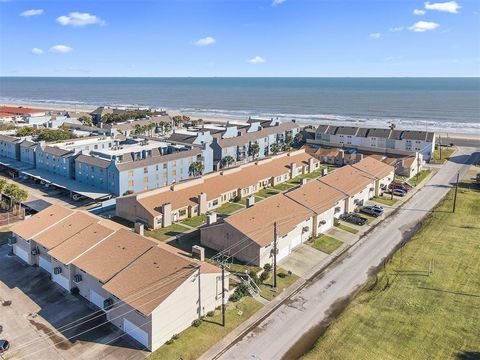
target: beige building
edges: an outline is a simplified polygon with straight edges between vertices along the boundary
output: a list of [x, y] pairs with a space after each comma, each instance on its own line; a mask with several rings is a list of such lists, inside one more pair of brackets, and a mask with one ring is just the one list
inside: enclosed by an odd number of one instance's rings
[[320, 168], [320, 163], [302, 150], [297, 151], [214, 173], [202, 177], [198, 179], [189, 181], [168, 187], [148, 192], [126, 196], [117, 199], [116, 210], [118, 216], [134, 222], [141, 222], [150, 228], [154, 229], [167, 226], [175, 222], [191, 217], [207, 213], [238, 197], [242, 198], [254, 194], [264, 188], [277, 185], [301, 174], [309, 173]]
[[[153, 351], [161, 346], [175, 334], [179, 333], [189, 327], [195, 319], [202, 317], [222, 303], [222, 285], [220, 269], [202, 261], [166, 244], [160, 244], [109, 221], [83, 212], [66, 209], [55, 204], [28, 219], [12, 227], [13, 239], [11, 243], [15, 254], [30, 265], [38, 265], [42, 271], [48, 271], [56, 283], [64, 289], [80, 295], [105, 312], [107, 319], [148, 349]], [[228, 288], [228, 276], [224, 287]]]

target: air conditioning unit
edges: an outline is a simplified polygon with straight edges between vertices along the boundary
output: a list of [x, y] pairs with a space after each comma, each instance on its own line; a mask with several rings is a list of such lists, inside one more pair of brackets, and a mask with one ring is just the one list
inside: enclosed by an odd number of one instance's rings
[[309, 231], [310, 230], [308, 226], [306, 226], [302, 228], [302, 233], [305, 233]]
[[35, 248], [31, 250], [31, 255], [36, 256], [40, 254], [39, 248]]
[[74, 282], [76, 283], [80, 283], [82, 280], [82, 275], [80, 274], [76, 274], [74, 277]]
[[62, 268], [60, 267], [55, 267], [54, 270], [54, 274], [56, 275], [61, 274], [62, 270]]
[[103, 305], [104, 309], [107, 310], [111, 309], [113, 307], [114, 301], [112, 298], [107, 298], [109, 299], [105, 299]]
[[341, 207], [335, 207], [335, 213], [337, 213], [341, 211]]
[[319, 223], [319, 225], [325, 225], [326, 224], [326, 220], [321, 220]]

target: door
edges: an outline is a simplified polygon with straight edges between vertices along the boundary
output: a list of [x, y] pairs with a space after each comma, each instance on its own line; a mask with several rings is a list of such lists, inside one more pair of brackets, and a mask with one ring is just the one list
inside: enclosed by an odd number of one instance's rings
[[28, 257], [28, 253], [27, 251], [23, 249], [18, 246], [14, 246], [14, 251], [16, 255], [17, 256], [24, 261], [28, 263], [29, 261]]
[[[149, 348], [148, 340], [149, 338], [148, 333], [135, 325], [128, 320], [124, 318], [124, 332], [131, 336], [132, 338], [136, 340], [147, 348]], [[145, 325], [149, 327], [149, 324]]]
[[50, 261], [46, 259], [41, 256], [39, 258], [39, 266], [45, 270], [50, 273], [52, 273], [52, 265]]
[[53, 280], [65, 289], [69, 291], [70, 291], [70, 284], [69, 279], [68, 279], [64, 276], [61, 274], [53, 274], [52, 277]]
[[103, 310], [104, 308], [104, 300], [106, 299], [94, 291], [90, 289], [90, 293], [89, 300], [98, 307]]

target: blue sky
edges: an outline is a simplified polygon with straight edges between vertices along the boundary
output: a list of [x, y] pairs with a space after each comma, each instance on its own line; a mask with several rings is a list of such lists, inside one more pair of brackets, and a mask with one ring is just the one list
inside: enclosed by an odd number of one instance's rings
[[443, 1], [377, 0], [240, 0], [92, 1], [88, 0], [44, 1], [0, 0], [0, 75], [15, 76], [303, 76], [338, 76], [342, 77], [371, 76], [480, 76], [480, 0]]

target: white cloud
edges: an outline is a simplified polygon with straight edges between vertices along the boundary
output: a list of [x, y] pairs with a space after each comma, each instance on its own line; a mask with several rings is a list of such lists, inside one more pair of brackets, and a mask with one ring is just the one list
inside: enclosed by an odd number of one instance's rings
[[99, 17], [88, 13], [72, 12], [67, 15], [61, 16], [56, 19], [57, 23], [64, 26], [82, 27], [83, 26], [95, 24], [101, 25], [105, 25], [107, 23]]
[[52, 46], [49, 50], [50, 52], [59, 53], [68, 53], [74, 50], [70, 47], [66, 45], [54, 45], [56, 46]]
[[414, 16], [415, 15], [425, 15], [426, 13], [426, 11], [425, 10], [415, 9], [413, 11]]
[[372, 33], [369, 35], [371, 39], [379, 39], [381, 36], [381, 34], [377, 32], [376, 33]]
[[42, 49], [38, 48], [32, 48], [31, 50], [31, 54], [36, 55], [41, 55], [45, 52]]
[[425, 9], [430, 10], [453, 13], [456, 14], [461, 7], [456, 1], [447, 1], [449, 2], [435, 3], [425, 2]]
[[198, 40], [194, 43], [197, 46], [206, 46], [211, 45], [216, 43], [216, 39], [210, 36], [209, 36], [202, 38]]
[[263, 57], [257, 56], [254, 57], [247, 61], [252, 64], [256, 64], [265, 63], [266, 61]]
[[415, 32], [424, 32], [437, 29], [440, 25], [434, 22], [419, 21], [417, 22], [409, 28], [411, 30]]
[[272, 2], [272, 6], [276, 6], [280, 5], [286, 1], [287, 0], [273, 0]]
[[389, 28], [389, 31], [392, 32], [398, 32], [403, 31], [404, 27], [403, 26], [399, 26], [397, 27], [393, 27]]
[[20, 12], [20, 16], [27, 17], [38, 16], [43, 14], [44, 12], [44, 10], [42, 9], [29, 9], [31, 10], [26, 10], [21, 13]]

